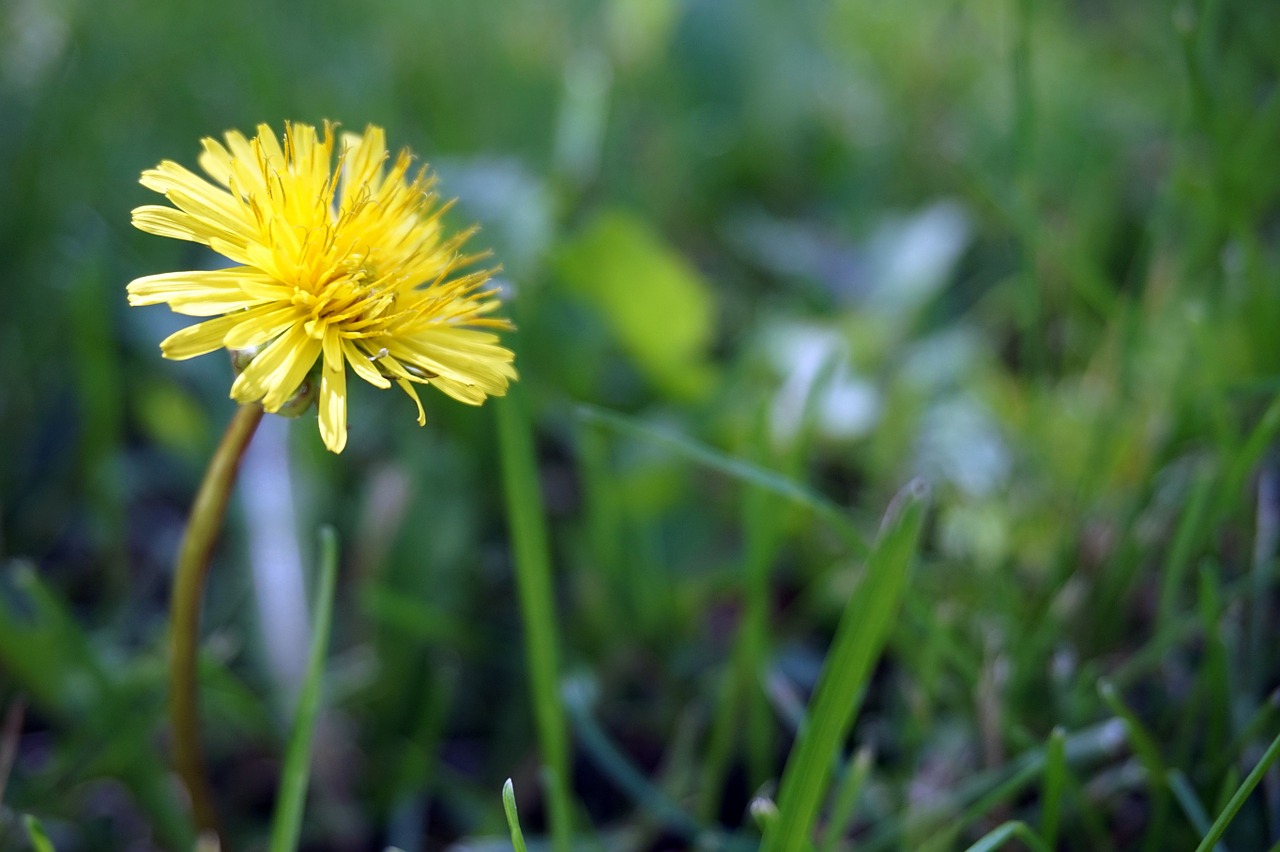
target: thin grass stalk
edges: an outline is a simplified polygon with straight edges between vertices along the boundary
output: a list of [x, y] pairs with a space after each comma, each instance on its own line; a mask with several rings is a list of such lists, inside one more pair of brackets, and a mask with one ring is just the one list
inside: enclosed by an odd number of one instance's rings
[[1225, 807], [1217, 817], [1195, 852], [1209, 852], [1221, 839], [1230, 823], [1236, 816], [1246, 800], [1280, 754], [1280, 736], [1276, 736], [1261, 759], [1233, 794]]
[[829, 821], [825, 829], [826, 835], [822, 847], [822, 852], [837, 852], [848, 825], [852, 822], [856, 809], [858, 799], [872, 768], [873, 754], [869, 747], [862, 746], [845, 768], [843, 776], [839, 783], [831, 811]]
[[177, 559], [170, 615], [170, 707], [175, 767], [188, 791], [197, 828], [202, 833], [218, 833], [218, 819], [213, 797], [207, 782], [201, 745], [198, 709], [198, 656], [200, 611], [211, 552], [222, 525], [235, 477], [246, 449], [263, 415], [263, 410], [257, 403], [239, 407], [211, 460], [194, 501]]
[[[947, 821], [949, 825], [966, 824], [985, 814], [989, 808], [1017, 794], [1045, 771], [1048, 759], [1048, 746], [1042, 746], [1030, 750], [1001, 768], [984, 772], [964, 782], [918, 817], [922, 820]], [[1115, 756], [1124, 741], [1124, 723], [1113, 718], [1067, 736], [1064, 746], [1065, 761], [1069, 767]], [[858, 847], [859, 852], [881, 852], [902, 847], [906, 825], [901, 817], [884, 820]], [[1086, 808], [1081, 810], [1082, 817], [1088, 821], [1091, 811]]]
[[1040, 836], [1050, 848], [1055, 847], [1061, 818], [1063, 797], [1066, 785], [1066, 732], [1060, 725], [1053, 729], [1046, 747], [1041, 802]]
[[1193, 560], [1216, 484], [1213, 477], [1203, 470], [1198, 470], [1186, 501], [1186, 507], [1179, 519], [1161, 579], [1157, 613], [1157, 630], [1162, 631], [1168, 628], [1174, 620], [1186, 577]]
[[278, 799], [273, 820], [270, 847], [271, 852], [292, 852], [298, 847], [311, 761], [311, 745], [321, 700], [324, 670], [332, 617], [338, 558], [337, 536], [332, 527], [325, 525], [320, 532], [320, 549], [319, 572], [312, 617], [312, 634], [306, 673], [299, 696], [285, 757]]
[[1003, 824], [994, 829], [974, 844], [967, 848], [966, 852], [995, 852], [1006, 847], [1013, 840], [1019, 840], [1029, 849], [1033, 852], [1051, 852], [1052, 846], [1026, 824], [1019, 821], [1011, 821]]
[[564, 708], [558, 686], [558, 666], [555, 627], [556, 621], [545, 516], [537, 472], [531, 428], [520, 386], [515, 386], [504, 400], [496, 405], [504, 489], [514, 554], [514, 566], [526, 638], [526, 656], [535, 720], [545, 769], [553, 852], [570, 852], [572, 828], [568, 778], [568, 738]]
[[857, 713], [863, 688], [889, 636], [904, 595], [925, 512], [927, 490], [922, 483], [913, 483], [899, 497], [900, 505], [891, 510], [885, 528], [867, 564], [864, 577], [847, 604], [821, 674], [808, 717], [784, 769], [778, 797], [779, 818], [777, 827], [765, 834], [765, 852], [801, 852], [809, 847], [812, 829], [827, 791], [829, 779], [844, 737]]
[[1143, 848], [1152, 850], [1160, 848], [1166, 841], [1166, 831], [1171, 812], [1171, 796], [1167, 782], [1168, 770], [1155, 739], [1124, 701], [1115, 687], [1109, 680], [1102, 680], [1098, 687], [1101, 698], [1124, 723], [1128, 741], [1146, 775], [1146, 783], [1152, 800], [1150, 804], [1151, 814]]
[[803, 506], [829, 523], [832, 530], [841, 536], [842, 541], [856, 556], [865, 557], [871, 552], [871, 548], [862, 534], [847, 516], [847, 511], [814, 490], [783, 474], [726, 454], [679, 434], [655, 428], [629, 417], [587, 404], [579, 404], [574, 412], [583, 422], [601, 425], [617, 433], [642, 440], [664, 448], [688, 460], [780, 496]]

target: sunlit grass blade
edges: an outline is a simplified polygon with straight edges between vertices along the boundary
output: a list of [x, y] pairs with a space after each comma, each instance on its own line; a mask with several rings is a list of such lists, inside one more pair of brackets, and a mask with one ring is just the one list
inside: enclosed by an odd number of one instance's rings
[[865, 538], [847, 518], [845, 510], [813, 490], [777, 472], [720, 452], [685, 436], [654, 428], [622, 415], [581, 403], [576, 409], [577, 416], [586, 422], [603, 425], [617, 432], [655, 444], [706, 467], [779, 495], [807, 508], [828, 522], [847, 545], [860, 555], [866, 555], [870, 550]]
[[526, 846], [518, 815], [512, 779], [508, 778], [503, 786], [502, 795], [503, 805], [511, 836], [514, 852], [527, 852]]
[[312, 738], [321, 700], [324, 672], [332, 615], [337, 570], [338, 554], [336, 534], [332, 527], [325, 526], [320, 529], [320, 549], [319, 570], [313, 614], [313, 631], [306, 674], [299, 696], [285, 757], [276, 809], [274, 813], [270, 843], [270, 852], [293, 852], [298, 846], [310, 770]]
[[32, 815], [28, 814], [23, 816], [23, 823], [29, 840], [35, 852], [55, 852], [55, 848], [49, 839], [38, 819]]
[[809, 847], [812, 828], [827, 790], [830, 775], [844, 738], [858, 710], [858, 697], [890, 634], [903, 597], [927, 506], [927, 490], [922, 483], [912, 483], [895, 501], [896, 516], [890, 517], [867, 563], [866, 571], [845, 608], [811, 703], [806, 726], [802, 730], [784, 769], [778, 799], [780, 815], [778, 826], [765, 837], [765, 852], [798, 852]]
[[1215, 846], [1222, 837], [1230, 823], [1236, 816], [1246, 800], [1280, 754], [1280, 736], [1276, 736], [1258, 763], [1236, 790], [1197, 848], [1196, 852], [1207, 852]]
[[1003, 823], [966, 849], [966, 852], [994, 852], [1006, 848], [1005, 844], [1013, 840], [1020, 840], [1026, 847], [1034, 852], [1051, 852], [1052, 848], [1045, 840], [1034, 832], [1024, 823], [1017, 821]]
[[547, 531], [530, 424], [521, 386], [515, 385], [506, 398], [496, 405], [504, 489], [513, 549], [515, 573], [526, 636], [526, 653], [532, 701], [545, 771], [554, 852], [569, 852], [572, 830], [568, 780], [568, 743], [564, 709], [559, 691], [554, 602]]

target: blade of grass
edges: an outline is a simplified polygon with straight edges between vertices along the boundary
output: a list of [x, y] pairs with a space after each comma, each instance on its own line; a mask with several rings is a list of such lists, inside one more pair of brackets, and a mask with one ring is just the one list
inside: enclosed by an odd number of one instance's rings
[[1066, 784], [1066, 759], [1065, 748], [1066, 738], [1064, 729], [1056, 726], [1052, 731], [1046, 750], [1044, 776], [1042, 787], [1040, 834], [1046, 845], [1051, 848], [1055, 847], [1062, 808], [1062, 799]]
[[[1184, 723], [1187, 727], [1198, 726], [1199, 734], [1197, 738], [1190, 729], [1176, 739], [1181, 742], [1187, 743], [1199, 738], [1207, 755], [1220, 754], [1228, 741], [1234, 721], [1234, 710], [1238, 704], [1233, 695], [1231, 669], [1232, 654], [1223, 638], [1219, 623], [1219, 613], [1223, 611], [1221, 582], [1219, 573], [1212, 561], [1206, 560], [1199, 573], [1198, 607], [1204, 624], [1202, 658], [1196, 670], [1196, 702], [1203, 707], [1203, 715], [1192, 710], [1193, 703], [1188, 701], [1184, 714]], [[1195, 758], [1188, 754], [1175, 761], [1186, 765]]]
[[597, 768], [637, 805], [662, 822], [664, 826], [690, 841], [709, 840], [716, 834], [713, 830], [705, 827], [649, 780], [624, 754], [612, 741], [593, 716], [590, 707], [592, 689], [590, 685], [581, 679], [575, 679], [565, 691], [567, 708], [572, 717], [575, 731], [582, 745], [583, 753], [591, 757]]
[[858, 555], [864, 556], [871, 552], [865, 538], [847, 518], [845, 510], [815, 491], [777, 472], [720, 452], [685, 436], [654, 428], [635, 420], [595, 406], [580, 403], [575, 410], [576, 415], [585, 422], [602, 425], [622, 434], [661, 446], [691, 461], [784, 497], [806, 507], [830, 523], [832, 527]]
[[332, 613], [337, 570], [338, 551], [336, 534], [332, 527], [323, 526], [320, 531], [320, 548], [319, 571], [312, 619], [313, 631], [306, 674], [299, 696], [283, 766], [279, 795], [274, 815], [269, 849], [273, 852], [293, 852], [298, 844], [309, 778], [312, 738], [319, 710]]
[[[1210, 826], [1209, 820], [1203, 805], [1196, 794], [1194, 789], [1184, 773], [1177, 769], [1173, 769], [1169, 773], [1167, 781], [1176, 801], [1191, 824], [1202, 836], [1208, 833]], [[1219, 843], [1214, 846], [1214, 852], [1228, 852], [1223, 844]]]
[[[932, 812], [951, 821], [977, 819], [993, 806], [1016, 794], [1043, 771], [1047, 758], [1047, 748], [1042, 746], [1026, 752], [1005, 766], [984, 772], [967, 781], [931, 808]], [[1124, 728], [1122, 720], [1111, 718], [1068, 736], [1064, 745], [1065, 761], [1070, 766], [1113, 756], [1124, 742]], [[902, 818], [892, 818], [875, 827], [873, 834], [859, 845], [860, 852], [872, 852], [901, 847], [901, 836], [907, 826]]]
[[526, 846], [519, 820], [512, 779], [508, 778], [504, 784], [502, 792], [503, 805], [511, 836], [514, 852], [527, 852]]
[[1034, 852], [1051, 852], [1052, 846], [1028, 827], [1024, 822], [1012, 821], [1003, 824], [994, 829], [976, 842], [967, 848], [966, 852], [994, 852], [1003, 848], [1005, 844], [1014, 839], [1020, 840], [1025, 845]]
[[1280, 394], [1273, 399], [1259, 419], [1257, 424], [1245, 441], [1229, 469], [1224, 481], [1221, 497], [1216, 503], [1220, 518], [1225, 518], [1236, 509], [1243, 496], [1245, 482], [1275, 437], [1280, 431]]
[[[732, 748], [744, 737], [749, 788], [758, 789], [773, 772], [769, 767], [775, 740], [765, 692], [761, 687], [770, 640], [768, 630], [770, 591], [770, 571], [787, 538], [788, 513], [775, 493], [757, 488], [747, 488], [742, 503], [742, 522], [745, 550], [741, 565], [743, 608], [728, 674], [719, 693], [700, 780], [698, 815], [709, 820], [719, 807]], [[836, 359], [831, 359], [820, 370], [805, 399], [799, 432], [783, 458], [783, 472], [796, 479], [801, 472], [818, 416], [819, 390], [827, 387], [836, 368]], [[760, 406], [753, 429], [752, 442], [756, 458], [768, 458], [772, 450], [768, 406]]]
[[923, 852], [930, 852], [953, 848], [955, 840], [966, 827], [990, 812], [994, 808], [1011, 799], [1036, 779], [1043, 770], [1043, 763], [1027, 763], [1008, 778], [959, 813], [946, 819], [944, 824], [926, 841], [917, 847]]
[[1099, 692], [1105, 703], [1123, 720], [1129, 741], [1147, 776], [1146, 785], [1152, 798], [1151, 808], [1152, 814], [1147, 832], [1145, 848], [1154, 849], [1166, 841], [1165, 834], [1170, 808], [1170, 797], [1166, 781], [1167, 770], [1155, 741], [1132, 710], [1125, 704], [1115, 687], [1109, 680], [1099, 682]]
[[605, 588], [585, 609], [602, 635], [635, 635], [634, 602], [630, 599], [628, 576], [631, 572], [633, 555], [628, 552], [622, 502], [617, 485], [617, 476], [611, 465], [610, 448], [603, 430], [585, 425], [576, 434], [577, 459], [583, 485], [584, 509], [593, 561]]
[[23, 823], [34, 852], [55, 852], [55, 848], [45, 833], [41, 824], [37, 818], [27, 813], [23, 818]]
[[825, 830], [826, 834], [822, 847], [822, 852], [836, 852], [839, 846], [839, 842], [854, 814], [860, 792], [870, 772], [872, 761], [872, 753], [869, 747], [864, 746], [858, 750], [852, 762], [847, 768], [837, 791], [829, 822]]
[[1228, 826], [1238, 813], [1245, 801], [1280, 754], [1280, 736], [1276, 736], [1258, 763], [1237, 789], [1198, 846], [1195, 852], [1207, 852], [1215, 846], [1222, 837]]
[[829, 778], [845, 736], [858, 710], [858, 697], [889, 636], [906, 588], [909, 570], [915, 554], [927, 502], [927, 489], [918, 481], [908, 486], [895, 500], [897, 511], [886, 522], [858, 589], [854, 591], [843, 614], [812, 701], [808, 721], [788, 759], [780, 785], [778, 826], [765, 837], [765, 852], [798, 852], [808, 847], [814, 822], [826, 793]]
[[1170, 625], [1175, 614], [1179, 596], [1198, 543], [1211, 497], [1214, 493], [1215, 482], [1212, 476], [1202, 470], [1197, 473], [1186, 501], [1186, 507], [1177, 526], [1164, 570], [1161, 575], [1157, 623], [1157, 630], [1164, 630]]
[[[1207, 776], [1215, 778], [1226, 774], [1232, 767], [1236, 758], [1247, 745], [1256, 740], [1261, 732], [1270, 726], [1280, 710], [1280, 690], [1275, 690], [1235, 735], [1231, 741], [1220, 753], [1219, 757], [1211, 763]], [[1238, 783], [1238, 779], [1231, 783], [1231, 787]], [[1219, 805], [1225, 804], [1219, 801]]]
[[553, 594], [546, 522], [533, 447], [532, 430], [519, 384], [496, 406], [503, 480], [514, 558], [514, 566], [526, 638], [526, 655], [534, 713], [545, 768], [552, 843], [555, 852], [569, 852], [572, 833], [570, 801], [568, 789], [568, 739], [563, 703], [557, 687], [558, 671]]

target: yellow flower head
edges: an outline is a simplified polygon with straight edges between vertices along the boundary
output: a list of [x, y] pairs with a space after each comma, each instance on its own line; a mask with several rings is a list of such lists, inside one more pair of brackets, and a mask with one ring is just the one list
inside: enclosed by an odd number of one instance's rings
[[175, 208], [150, 204], [133, 210], [133, 225], [149, 233], [202, 243], [240, 265], [223, 270], [174, 272], [135, 279], [127, 288], [130, 305], [168, 304], [176, 313], [213, 318], [178, 331], [160, 344], [166, 358], [185, 359], [223, 348], [256, 352], [232, 384], [231, 397], [242, 403], [260, 402], [267, 412], [278, 412], [307, 384], [319, 364], [319, 429], [327, 448], [339, 453], [346, 444], [346, 368], [381, 389], [395, 382], [417, 403], [419, 424], [426, 421], [414, 384], [431, 384], [460, 401], [479, 405], [489, 396], [502, 396], [516, 375], [512, 354], [489, 329], [510, 327], [506, 320], [489, 316], [498, 306], [488, 270], [460, 272], [480, 257], [460, 253], [470, 231], [446, 236], [439, 218], [449, 205], [440, 203], [426, 167], [411, 176], [412, 157], [406, 150], [390, 161], [382, 128], [370, 125], [362, 135], [346, 134], [335, 144], [334, 127], [326, 122], [322, 137], [312, 125], [286, 124], [283, 145], [265, 123], [252, 140], [235, 131], [225, 133], [225, 144], [206, 137], [199, 163], [212, 182], [169, 160], [142, 173], [141, 184], [166, 196]]

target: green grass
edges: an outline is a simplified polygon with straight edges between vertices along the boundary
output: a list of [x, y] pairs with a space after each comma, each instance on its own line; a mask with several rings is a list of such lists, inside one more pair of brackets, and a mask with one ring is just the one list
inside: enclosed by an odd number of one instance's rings
[[780, 819], [765, 838], [765, 850], [791, 852], [808, 848], [814, 822], [825, 795], [832, 768], [841, 759], [841, 745], [853, 721], [872, 668], [882, 650], [901, 605], [927, 504], [927, 490], [918, 483], [902, 493], [886, 521], [885, 529], [842, 616], [798, 742], [782, 774], [779, 793]]
[[[290, 523], [232, 510], [212, 565], [201, 626], [201, 715], [227, 847], [288, 849], [313, 837], [356, 848], [670, 849], [1267, 849], [1280, 842], [1280, 816], [1268, 794], [1280, 730], [1274, 634], [1280, 533], [1280, 242], [1280, 20], [1265, 0], [1190, 0], [1184, 3], [816, 3], [518, 0], [498, 7], [392, 0], [367, 8], [323, 0], [301, 9], [231, 0], [207, 11], [136, 0], [110, 7], [30, 1], [0, 11], [0, 246], [7, 273], [0, 345], [0, 707], [24, 706], [0, 803], [0, 847], [29, 848], [28, 813], [59, 852], [195, 844], [166, 755], [164, 603], [181, 522], [230, 401], [223, 357], [163, 362], [156, 345], [177, 323], [163, 308], [128, 309], [123, 286], [135, 276], [220, 263], [208, 250], [134, 232], [128, 210], [154, 200], [136, 178], [164, 158], [194, 167], [199, 137], [268, 120], [376, 122], [439, 169], [453, 226], [482, 225], [470, 247], [494, 251], [521, 378], [510, 396], [472, 410], [426, 388], [427, 428], [403, 399], [352, 380], [350, 446], [337, 458], [322, 450], [309, 414], [288, 432]], [[287, 545], [328, 523], [345, 544], [340, 567], [320, 548], [333, 603], [315, 610], [312, 655], [288, 678], [266, 646], [251, 569], [265, 540]], [[305, 700], [282, 724], [277, 700], [302, 684]], [[918, 477], [930, 483], [930, 501], [894, 497]]]
[[329, 527], [323, 527], [320, 536], [321, 551], [312, 618], [312, 636], [307, 668], [291, 728], [281, 775], [280, 791], [273, 819], [270, 846], [271, 852], [289, 852], [297, 848], [302, 826], [315, 727], [321, 704], [323, 681], [332, 618], [338, 562], [338, 545], [335, 532]]

